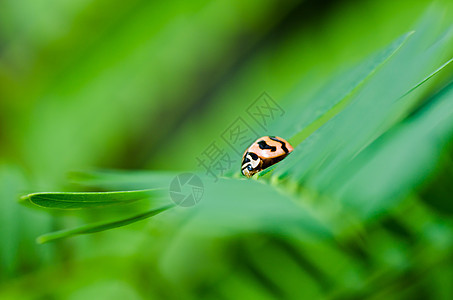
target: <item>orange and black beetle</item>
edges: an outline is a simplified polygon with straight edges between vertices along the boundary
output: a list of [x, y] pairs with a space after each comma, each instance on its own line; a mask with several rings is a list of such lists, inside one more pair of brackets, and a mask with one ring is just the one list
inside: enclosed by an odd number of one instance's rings
[[243, 156], [241, 170], [242, 174], [249, 178], [255, 174], [284, 159], [287, 155], [293, 151], [293, 147], [285, 140], [279, 137], [273, 136], [264, 136], [255, 141], [245, 152]]

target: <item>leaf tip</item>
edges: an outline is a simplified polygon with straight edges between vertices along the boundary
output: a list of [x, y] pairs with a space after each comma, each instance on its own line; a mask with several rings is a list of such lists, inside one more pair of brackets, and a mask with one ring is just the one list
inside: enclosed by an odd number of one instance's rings
[[31, 200], [30, 199], [31, 194], [26, 194], [28, 195], [23, 195], [19, 197], [19, 202], [23, 202]]
[[42, 236], [38, 236], [35, 241], [36, 241], [37, 244], [43, 244], [48, 242], [49, 241], [46, 237], [46, 235], [40, 235]]

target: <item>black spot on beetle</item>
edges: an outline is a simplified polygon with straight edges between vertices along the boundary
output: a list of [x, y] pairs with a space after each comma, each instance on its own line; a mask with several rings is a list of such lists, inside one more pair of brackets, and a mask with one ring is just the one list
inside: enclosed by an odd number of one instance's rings
[[275, 152], [276, 151], [276, 147], [275, 146], [271, 146], [267, 144], [264, 140], [262, 140], [258, 142], [259, 147], [264, 150], [265, 149], [270, 149], [271, 152]]
[[258, 158], [257, 154], [256, 154], [252, 152], [248, 152], [248, 153], [253, 160], [257, 160]]
[[282, 141], [278, 139], [274, 136], [269, 136], [270, 139], [278, 142], [283, 146], [281, 146], [283, 150], [285, 153], [289, 153], [289, 151], [286, 146], [285, 142]]

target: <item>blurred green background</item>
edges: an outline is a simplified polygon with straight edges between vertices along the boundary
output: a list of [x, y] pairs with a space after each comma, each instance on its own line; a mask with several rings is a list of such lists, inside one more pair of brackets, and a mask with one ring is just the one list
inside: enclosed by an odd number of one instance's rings
[[[453, 295], [453, 174], [451, 109], [453, 69], [449, 65], [419, 88], [410, 90], [453, 56], [452, 1], [409, 0], [204, 1], [177, 2], [81, 0], [1, 0], [0, 11], [0, 299], [452, 299]], [[177, 172], [193, 170], [202, 172], [196, 159], [265, 90], [287, 113], [261, 133], [285, 137], [301, 147], [259, 182], [231, 179], [214, 184], [205, 178], [206, 194], [195, 214], [181, 209], [126, 227], [38, 246], [36, 237], [47, 232], [123, 214], [121, 209], [76, 212], [46, 211], [20, 205], [16, 199], [25, 194], [40, 191], [67, 191], [88, 189], [68, 183], [67, 172], [91, 169], [154, 170]], [[138, 173], [124, 171], [112, 176], [125, 176], [132, 184], [96, 184], [103, 190], [147, 188], [146, 181]], [[406, 41], [404, 35], [416, 30]]]

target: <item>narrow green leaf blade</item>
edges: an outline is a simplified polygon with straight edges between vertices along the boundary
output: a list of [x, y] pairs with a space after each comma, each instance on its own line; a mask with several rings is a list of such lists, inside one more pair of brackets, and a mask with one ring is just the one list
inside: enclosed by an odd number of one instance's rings
[[[453, 134], [453, 82], [433, 98], [430, 103], [415, 115], [391, 130], [377, 142], [372, 144], [345, 169], [344, 174], [352, 173], [352, 176], [343, 178], [341, 186], [337, 191], [337, 195], [346, 203], [366, 215], [372, 216], [397, 203], [411, 192], [414, 186], [417, 186], [425, 180], [430, 173], [434, 171], [437, 166], [439, 158], [452, 138]], [[368, 199], [364, 203], [363, 199]], [[350, 170], [354, 170], [353, 174]]]
[[438, 68], [431, 73], [419, 82], [401, 97], [400, 99], [405, 98], [403, 97], [409, 94], [437, 74], [441, 71], [451, 63], [453, 62], [453, 58], [451, 58], [443, 64]]
[[172, 204], [155, 209], [124, 219], [108, 222], [100, 222], [92, 224], [89, 224], [74, 228], [70, 229], [53, 232], [42, 235], [37, 238], [37, 243], [45, 243], [77, 235], [84, 234], [94, 233], [103, 231], [123, 226], [143, 220], [149, 218], [158, 214], [175, 206], [176, 205]]
[[[306, 87], [303, 85], [293, 91], [282, 105], [287, 108], [285, 114], [285, 118], [276, 119], [274, 124], [271, 127], [283, 137], [292, 137], [290, 141], [295, 147], [298, 144], [317, 129], [340, 112], [348, 105], [352, 95], [356, 93], [369, 79], [399, 51], [404, 44], [406, 44], [414, 32], [408, 32], [397, 39], [383, 50], [379, 51], [363, 62], [353, 67], [334, 76], [326, 86], [306, 101], [301, 101], [301, 95]], [[291, 118], [291, 122], [287, 121]]]
[[38, 206], [46, 208], [63, 209], [77, 209], [103, 207], [110, 205], [126, 204], [131, 202], [146, 199], [156, 198], [164, 196], [163, 189], [148, 189], [146, 190], [123, 191], [105, 192], [53, 192], [35, 193], [24, 196], [20, 199], [23, 201], [29, 201]]
[[[355, 156], [374, 140], [402, 119], [415, 108], [420, 100], [420, 94], [430, 86], [425, 84], [448, 65], [448, 61], [451, 57], [447, 57], [444, 50], [450, 47], [452, 37], [449, 28], [441, 38], [433, 34], [436, 23], [434, 18], [428, 18], [411, 37], [366, 83], [358, 92], [353, 95], [349, 105], [301, 143], [288, 158], [278, 164], [273, 173], [277, 178], [288, 177], [311, 190], [326, 194], [330, 190], [339, 182], [339, 178], [344, 178], [344, 170]], [[405, 95], [405, 100], [395, 103]]]

